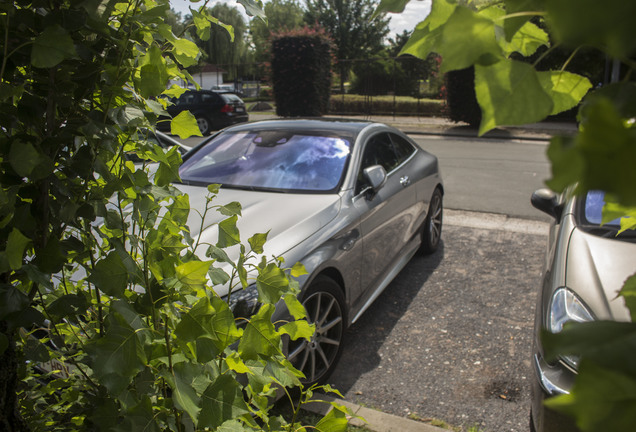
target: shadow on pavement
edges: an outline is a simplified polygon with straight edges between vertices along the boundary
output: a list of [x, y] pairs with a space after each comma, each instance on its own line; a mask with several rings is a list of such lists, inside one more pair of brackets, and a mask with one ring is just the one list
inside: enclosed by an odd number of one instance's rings
[[[345, 395], [361, 375], [378, 367], [381, 359], [378, 352], [397, 322], [404, 316], [413, 300], [429, 278], [441, 263], [444, 257], [444, 242], [442, 241], [437, 251], [433, 254], [428, 256], [416, 254], [362, 316], [359, 320], [350, 327], [345, 335], [343, 352], [338, 365], [329, 380], [340, 391]], [[392, 305], [387, 313], [387, 304]]]

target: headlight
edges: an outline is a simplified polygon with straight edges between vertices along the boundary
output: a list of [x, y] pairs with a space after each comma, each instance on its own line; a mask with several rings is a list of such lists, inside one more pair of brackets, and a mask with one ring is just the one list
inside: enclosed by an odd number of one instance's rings
[[[567, 322], [582, 322], [593, 321], [594, 318], [582, 301], [573, 292], [566, 288], [559, 288], [553, 294], [550, 305], [550, 313], [548, 321], [548, 329], [553, 333], [559, 333]], [[565, 356], [561, 358], [571, 366], [576, 369], [578, 368], [579, 358], [575, 356]]]
[[[258, 292], [255, 285], [251, 285], [245, 289], [240, 289], [232, 292], [229, 299], [229, 306], [236, 318], [248, 318], [255, 314], [260, 309], [260, 304], [258, 301]], [[224, 298], [227, 302], [227, 297]]]

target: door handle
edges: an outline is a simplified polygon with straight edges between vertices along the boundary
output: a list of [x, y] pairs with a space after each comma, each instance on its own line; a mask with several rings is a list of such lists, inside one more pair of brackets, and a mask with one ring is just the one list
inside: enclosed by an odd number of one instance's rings
[[400, 184], [405, 187], [409, 185], [410, 184], [410, 180], [408, 176], [404, 176], [400, 178]]

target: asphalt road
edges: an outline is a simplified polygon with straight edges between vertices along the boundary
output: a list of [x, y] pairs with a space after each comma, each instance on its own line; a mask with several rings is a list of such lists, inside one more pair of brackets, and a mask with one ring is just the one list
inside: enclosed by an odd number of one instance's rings
[[548, 217], [530, 206], [530, 197], [533, 191], [545, 186], [544, 181], [550, 177], [550, 166], [546, 156], [547, 142], [526, 140], [478, 139], [439, 137], [424, 137], [412, 134], [413, 139], [425, 149], [438, 157], [446, 191], [445, 204], [447, 208], [504, 214], [511, 216], [528, 219], [548, 221]]

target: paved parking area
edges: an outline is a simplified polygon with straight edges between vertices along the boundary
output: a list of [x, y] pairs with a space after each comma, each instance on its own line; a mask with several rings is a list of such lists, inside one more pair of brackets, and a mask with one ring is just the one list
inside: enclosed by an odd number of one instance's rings
[[[506, 431], [527, 432], [530, 396], [532, 328], [536, 294], [540, 281], [547, 236], [547, 224], [476, 213], [448, 212], [442, 246], [433, 256], [414, 258], [348, 333], [342, 358], [330, 381], [352, 402], [396, 415], [426, 420], [439, 419], [451, 425], [467, 427], [477, 425], [485, 432]], [[502, 223], [495, 223], [498, 217], [503, 218]]]

